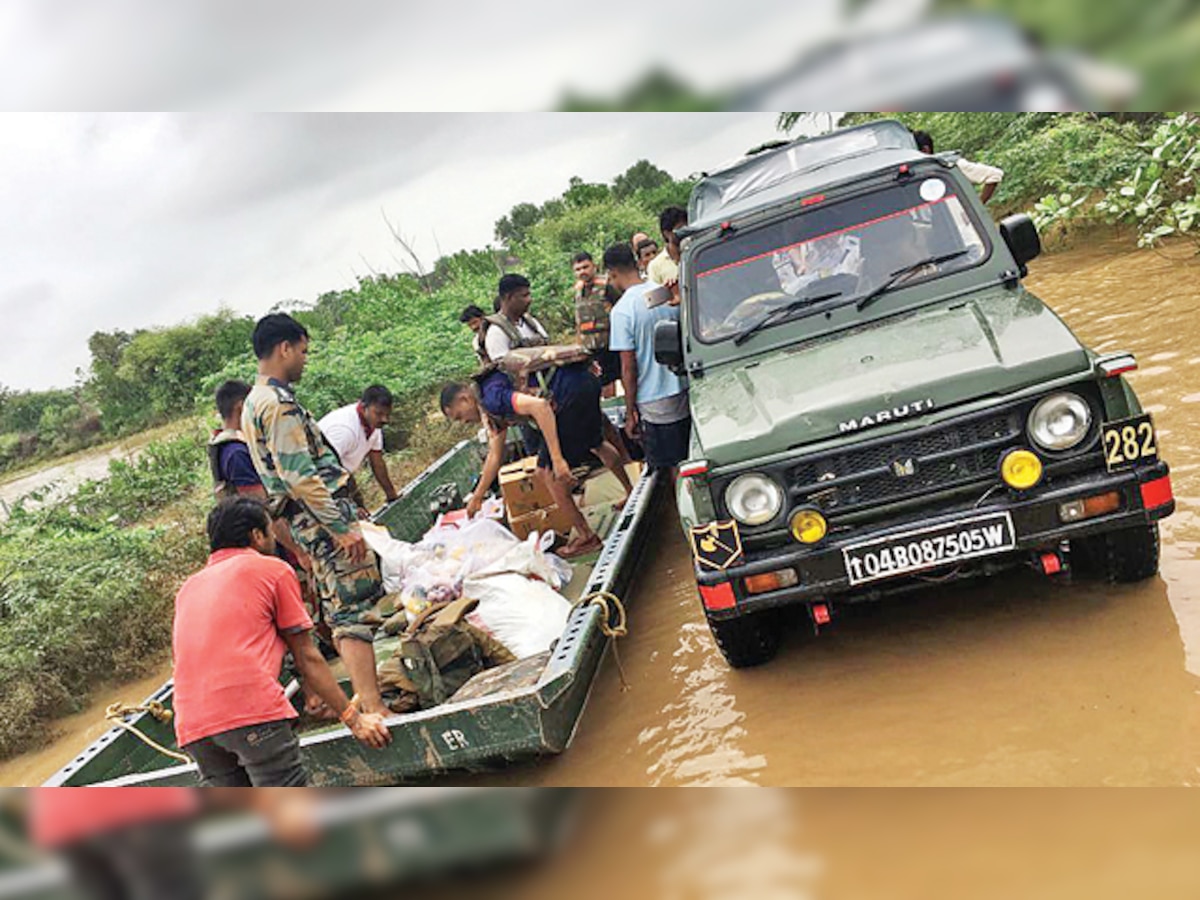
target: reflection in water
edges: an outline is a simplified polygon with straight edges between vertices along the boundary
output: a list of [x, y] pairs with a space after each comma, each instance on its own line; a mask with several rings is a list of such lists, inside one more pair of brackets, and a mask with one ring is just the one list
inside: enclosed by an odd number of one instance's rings
[[735, 698], [725, 682], [730, 672], [715, 649], [710, 631], [703, 622], [690, 622], [682, 626], [671, 672], [672, 681], [679, 687], [678, 698], [663, 707], [664, 725], [645, 729], [638, 740], [655, 759], [647, 771], [654, 785], [675, 784], [712, 786], [753, 784], [747, 777], [754, 771], [767, 766], [764, 755], [747, 756], [738, 746], [747, 733], [741, 723], [744, 716], [737, 711]]
[[1200, 676], [1200, 526], [1196, 516], [1200, 490], [1199, 465], [1195, 436], [1200, 428], [1200, 377], [1200, 358], [1191, 356], [1200, 336], [1200, 291], [1197, 287], [1200, 260], [1129, 250], [1125, 241], [1115, 241], [1047, 257], [1032, 264], [1029, 286], [1054, 307], [1078, 300], [1064, 311], [1064, 319], [1086, 343], [1100, 350], [1131, 350], [1137, 354], [1142, 368], [1128, 376], [1146, 409], [1155, 415], [1163, 456], [1171, 463], [1178, 512], [1162, 523], [1164, 554], [1162, 572], [1173, 612], [1178, 621], [1186, 653], [1188, 672]]

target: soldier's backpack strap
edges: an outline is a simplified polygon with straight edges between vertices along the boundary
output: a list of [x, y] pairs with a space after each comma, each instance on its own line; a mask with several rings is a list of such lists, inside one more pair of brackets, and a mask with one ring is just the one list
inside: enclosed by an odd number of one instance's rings
[[534, 336], [523, 336], [515, 324], [502, 313], [497, 313], [484, 317], [485, 328], [484, 341], [486, 345], [486, 328], [493, 326], [499, 327], [509, 340], [510, 350], [519, 348], [543, 346], [549, 344], [548, 339], [541, 335], [545, 330], [537, 320], [531, 316], [527, 315], [523, 318], [539, 333]]
[[[484, 348], [484, 355], [487, 356], [486, 349], [486, 338], [487, 330], [494, 326], [499, 328], [509, 340], [510, 347], [515, 348], [521, 345], [521, 336], [515, 325], [505, 316], [501, 313], [496, 313], [484, 317], [484, 326], [483, 339], [481, 343]], [[489, 364], [494, 364], [489, 355], [488, 358]]]
[[521, 346], [528, 347], [545, 346], [550, 344], [548, 337], [542, 336], [548, 333], [538, 320], [531, 315], [527, 314], [523, 317], [531, 326], [536, 333], [535, 337], [526, 337], [521, 339]]
[[228, 484], [222, 476], [220, 469], [220, 458], [223, 447], [232, 443], [241, 443], [246, 446], [247, 442], [241, 430], [229, 429], [223, 429], [214, 433], [207, 446], [207, 452], [215, 496], [219, 500], [237, 496], [237, 489], [232, 485]]

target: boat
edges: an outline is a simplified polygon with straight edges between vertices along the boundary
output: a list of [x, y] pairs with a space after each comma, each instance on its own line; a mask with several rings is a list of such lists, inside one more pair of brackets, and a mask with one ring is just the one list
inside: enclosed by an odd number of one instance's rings
[[[656, 496], [657, 475], [630, 468], [635, 490], [622, 510], [615, 510], [616, 480], [607, 472], [586, 481], [582, 508], [604, 543], [598, 553], [573, 561], [576, 574], [563, 593], [575, 603], [563, 632], [548, 652], [479, 673], [446, 702], [434, 708], [387, 718], [393, 742], [384, 751], [362, 747], [341, 724], [315, 723], [301, 730], [301, 751], [314, 786], [406, 785], [452, 771], [487, 771], [530, 758], [561, 753], [570, 746], [604, 655], [624, 610], [610, 600], [625, 597], [647, 535]], [[115, 725], [45, 782], [46, 786], [158, 786], [198, 784], [197, 768], [161, 752], [178, 752], [169, 716], [174, 683], [167, 681], [119, 726]], [[465, 495], [480, 470], [484, 447], [478, 440], [463, 440], [432, 464], [372, 518], [399, 540], [416, 542], [434, 522], [429, 503], [438, 489], [452, 482]], [[375, 642], [377, 660], [390, 657], [399, 638], [381, 636]], [[288, 689], [299, 710], [298, 685], [293, 682]]]
[[[425, 786], [400, 790], [381, 788], [320, 792], [313, 812], [321, 839], [313, 847], [297, 850], [278, 846], [261, 818], [247, 814], [207, 815], [194, 826], [194, 845], [212, 895], [232, 900], [339, 897], [418, 880], [423, 883], [524, 861], [533, 863], [555, 851], [570, 835], [572, 823], [578, 818], [579, 794], [571, 789], [519, 788], [460, 788]], [[9, 834], [12, 843], [21, 845], [7, 864], [0, 865], [0, 900], [69, 900], [78, 896], [69, 885], [66, 867], [56, 857], [32, 849], [19, 825], [6, 830], [0, 821], [0, 835]]]

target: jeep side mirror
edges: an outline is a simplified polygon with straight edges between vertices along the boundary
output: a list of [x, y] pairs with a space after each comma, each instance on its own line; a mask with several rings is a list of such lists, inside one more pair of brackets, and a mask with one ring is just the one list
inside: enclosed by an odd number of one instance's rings
[[680, 322], [671, 320], [657, 322], [654, 331], [654, 353], [656, 361], [678, 373], [683, 367], [682, 340]]
[[1011, 215], [1002, 220], [999, 226], [1000, 233], [1019, 266], [1022, 278], [1027, 272], [1026, 263], [1040, 255], [1041, 243], [1037, 230], [1031, 218], [1026, 213]]

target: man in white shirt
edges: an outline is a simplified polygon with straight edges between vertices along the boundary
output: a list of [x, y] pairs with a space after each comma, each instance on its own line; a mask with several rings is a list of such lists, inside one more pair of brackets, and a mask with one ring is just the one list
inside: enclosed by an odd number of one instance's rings
[[[1002, 181], [1004, 174], [1003, 170], [997, 167], [971, 161], [960, 157], [957, 161], [956, 165], [970, 181], [974, 184], [983, 186], [980, 197], [981, 201], [986, 204]], [[932, 155], [934, 151], [933, 139], [928, 132], [920, 131], [912, 131], [913, 136], [919, 150], [924, 153]]]
[[496, 363], [515, 347], [543, 346], [549, 343], [547, 332], [538, 321], [527, 313], [532, 302], [530, 283], [525, 277], [517, 274], [507, 274], [501, 278], [498, 287], [500, 306], [499, 312], [485, 318], [486, 330], [484, 337], [484, 349], [489, 360]]
[[372, 385], [365, 390], [360, 401], [334, 410], [322, 418], [318, 424], [323, 435], [336, 452], [344, 468], [352, 474], [362, 466], [364, 460], [369, 460], [372, 471], [389, 502], [396, 500], [398, 495], [390, 479], [383, 456], [383, 442], [382, 427], [388, 424], [394, 401], [390, 391], [382, 385]]

